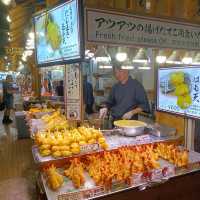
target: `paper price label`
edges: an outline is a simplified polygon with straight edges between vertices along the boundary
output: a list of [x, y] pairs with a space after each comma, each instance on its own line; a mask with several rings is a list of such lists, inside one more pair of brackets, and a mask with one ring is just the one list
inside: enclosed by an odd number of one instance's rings
[[99, 149], [99, 144], [95, 143], [96, 144], [81, 145], [80, 148], [82, 153], [90, 152], [95, 151]]
[[59, 195], [57, 199], [60, 200], [79, 200], [83, 199], [82, 193], [80, 192], [71, 192], [73, 193], [68, 193]]
[[93, 197], [101, 195], [105, 193], [105, 188], [102, 186], [97, 187], [95, 188], [82, 191], [82, 194], [84, 199], [93, 198]]

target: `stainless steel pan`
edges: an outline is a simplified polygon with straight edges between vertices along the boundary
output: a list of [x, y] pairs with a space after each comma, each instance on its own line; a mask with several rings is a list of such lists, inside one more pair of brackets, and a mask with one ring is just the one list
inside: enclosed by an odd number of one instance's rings
[[[118, 123], [114, 122], [114, 124], [118, 132], [119, 131], [122, 135], [129, 136], [136, 136], [144, 134], [145, 127], [147, 127], [147, 124], [143, 122], [137, 121], [141, 124], [140, 125], [132, 126], [121, 126], [116, 124]], [[136, 121], [134, 120], [129, 120], [132, 121]]]

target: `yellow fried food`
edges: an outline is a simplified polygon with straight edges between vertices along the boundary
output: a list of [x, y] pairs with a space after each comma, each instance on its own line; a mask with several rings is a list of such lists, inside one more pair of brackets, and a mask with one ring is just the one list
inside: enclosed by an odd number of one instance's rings
[[175, 89], [175, 95], [177, 96], [181, 96], [189, 94], [189, 89], [188, 85], [183, 83], [183, 84], [178, 85]]
[[61, 155], [61, 151], [56, 151], [52, 153], [52, 156], [56, 158], [59, 157], [63, 156]]
[[105, 141], [106, 143], [105, 138], [101, 137], [98, 139], [98, 141], [101, 145], [101, 143], [105, 143]]
[[89, 141], [88, 139], [88, 144], [92, 144], [96, 143], [96, 140], [94, 139], [90, 139]]
[[40, 151], [40, 155], [44, 157], [47, 156], [49, 156], [51, 154], [51, 150], [47, 149]]
[[77, 148], [71, 148], [71, 152], [74, 154], [79, 154], [80, 152], [80, 147], [75, 147]]
[[177, 105], [182, 109], [187, 109], [192, 103], [192, 99], [190, 95], [185, 95], [187, 96], [178, 96], [177, 101]]
[[51, 146], [49, 144], [45, 144], [43, 146], [42, 144], [39, 148], [42, 152], [42, 150], [46, 150], [50, 149]]
[[51, 189], [55, 190], [59, 189], [62, 185], [64, 181], [63, 178], [63, 176], [59, 174], [54, 166], [53, 165], [47, 169], [46, 172], [47, 176], [47, 180], [48, 184]]
[[177, 86], [183, 83], [184, 83], [184, 73], [182, 72], [174, 72], [176, 73], [172, 73], [170, 77], [170, 81], [172, 85]]
[[71, 156], [72, 154], [72, 152], [70, 151], [65, 150], [67, 151], [62, 151], [61, 153], [63, 157]]

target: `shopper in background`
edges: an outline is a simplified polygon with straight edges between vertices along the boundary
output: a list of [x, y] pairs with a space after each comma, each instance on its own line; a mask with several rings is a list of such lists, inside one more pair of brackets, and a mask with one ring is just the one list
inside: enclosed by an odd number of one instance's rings
[[87, 81], [87, 75], [83, 76], [83, 96], [85, 107], [85, 112], [88, 114], [92, 114], [93, 112], [93, 106], [94, 102], [93, 89], [92, 84]]
[[121, 68], [120, 64], [116, 64], [116, 68], [115, 66], [114, 71], [115, 76], [118, 81], [112, 88], [111, 92], [108, 99], [105, 104], [104, 108], [100, 109], [100, 118], [104, 118], [107, 114], [109, 109], [111, 112], [111, 114], [113, 121], [121, 119], [132, 120], [137, 120], [138, 118], [138, 114], [142, 112], [149, 112], [149, 105], [146, 93], [143, 86], [136, 79], [132, 79], [132, 78], [133, 77], [129, 76], [128, 70], [124, 69], [121, 69]]
[[10, 112], [12, 108], [13, 110], [13, 106], [14, 96], [13, 96], [15, 89], [14, 91], [13, 84], [13, 80], [12, 75], [8, 75], [7, 74], [6, 79], [3, 83], [3, 101], [5, 106], [4, 115], [2, 123], [4, 124], [8, 124], [13, 122], [12, 121], [10, 118]]
[[59, 84], [56, 88], [56, 92], [57, 96], [64, 96], [64, 84], [62, 79], [60, 82], [59, 80]]

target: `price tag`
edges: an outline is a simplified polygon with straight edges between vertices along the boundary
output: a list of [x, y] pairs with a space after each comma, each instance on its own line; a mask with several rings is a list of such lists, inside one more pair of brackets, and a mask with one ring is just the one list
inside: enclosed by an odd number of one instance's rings
[[70, 192], [72, 193], [68, 193], [59, 195], [57, 199], [60, 200], [79, 200], [83, 199], [83, 196], [81, 192]]
[[100, 149], [99, 146], [99, 144], [95, 143], [95, 144], [81, 145], [80, 148], [82, 153], [85, 153], [95, 151]]
[[162, 170], [163, 169], [155, 169], [154, 171], [153, 169], [151, 180], [157, 180], [162, 178], [163, 177]]
[[105, 188], [102, 186], [98, 186], [100, 187], [97, 187], [90, 189], [82, 191], [83, 198], [86, 199], [95, 197], [101, 195], [105, 193]]
[[140, 144], [140, 142], [144, 143], [145, 142], [149, 142], [150, 140], [150, 136], [148, 135], [142, 135], [140, 136], [136, 136], [135, 138], [136, 142], [139, 142]]

